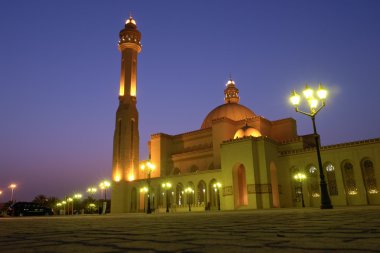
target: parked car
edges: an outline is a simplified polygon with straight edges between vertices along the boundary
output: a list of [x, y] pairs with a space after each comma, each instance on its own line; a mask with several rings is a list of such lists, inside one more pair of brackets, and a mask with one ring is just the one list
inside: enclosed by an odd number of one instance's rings
[[7, 209], [7, 214], [11, 216], [25, 216], [44, 215], [52, 215], [54, 214], [52, 209], [33, 202], [18, 202], [13, 204]]

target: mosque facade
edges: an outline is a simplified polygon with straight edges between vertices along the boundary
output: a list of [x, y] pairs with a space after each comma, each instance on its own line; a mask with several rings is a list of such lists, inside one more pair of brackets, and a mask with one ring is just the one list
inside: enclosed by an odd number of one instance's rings
[[[296, 122], [292, 117], [271, 121], [257, 114], [240, 103], [239, 91], [233, 79], [228, 80], [224, 92], [224, 103], [216, 107], [206, 116], [199, 129], [190, 132], [173, 135], [162, 133], [152, 134], [149, 143], [149, 161], [139, 161], [139, 150], [138, 113], [136, 106], [137, 74], [137, 59], [141, 49], [141, 34], [137, 28], [135, 20], [131, 17], [126, 22], [124, 29], [120, 31], [119, 49], [121, 53], [121, 69], [119, 103], [116, 115], [113, 150], [111, 213], [145, 212], [148, 207], [154, 212], [178, 212], [220, 210], [231, 210], [300, 207], [320, 207], [321, 201], [320, 179], [314, 134], [298, 136]], [[379, 182], [380, 178], [380, 138], [319, 147], [321, 149], [322, 165], [332, 206], [363, 205], [373, 205], [380, 204]], [[306, 176], [303, 181], [296, 180], [294, 176], [300, 173]], [[152, 167], [146, 168], [147, 163]]]

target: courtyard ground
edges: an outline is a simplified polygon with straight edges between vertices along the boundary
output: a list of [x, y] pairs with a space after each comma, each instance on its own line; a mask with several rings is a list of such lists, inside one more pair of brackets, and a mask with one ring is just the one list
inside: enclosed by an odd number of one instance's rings
[[93, 253], [134, 252], [214, 252], [218, 253], [229, 252], [380, 252], [380, 206], [364, 206], [362, 207], [340, 207], [330, 210], [311, 209], [311, 208], [234, 211], [150, 214], [92, 215], [59, 216], [47, 217], [6, 217], [0, 218], [0, 252], [89, 252]]

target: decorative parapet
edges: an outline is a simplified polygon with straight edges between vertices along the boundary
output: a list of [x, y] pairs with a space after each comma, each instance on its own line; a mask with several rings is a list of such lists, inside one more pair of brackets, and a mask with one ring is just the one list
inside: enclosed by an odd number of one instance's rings
[[[375, 139], [370, 139], [358, 141], [344, 143], [331, 145], [323, 146], [321, 147], [321, 151], [326, 151], [335, 149], [346, 148], [364, 145], [372, 144], [376, 144], [380, 143], [380, 138], [373, 138]], [[315, 152], [316, 147], [311, 147], [313, 148], [306, 148], [300, 149], [290, 150], [279, 152], [280, 156], [286, 156], [290, 155], [307, 153], [311, 152]]]
[[248, 194], [254, 194], [271, 193], [272, 191], [271, 184], [248, 184], [247, 186], [247, 190]]

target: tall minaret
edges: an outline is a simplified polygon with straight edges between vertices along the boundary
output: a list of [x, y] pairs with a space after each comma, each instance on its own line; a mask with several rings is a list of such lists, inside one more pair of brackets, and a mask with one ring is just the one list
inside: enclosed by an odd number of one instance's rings
[[117, 182], [122, 181], [131, 181], [137, 178], [138, 174], [139, 152], [138, 112], [136, 106], [136, 88], [137, 66], [137, 56], [141, 49], [141, 33], [137, 30], [136, 21], [131, 17], [126, 21], [124, 29], [119, 32], [119, 42], [118, 47], [122, 55], [121, 60], [121, 71], [119, 97], [119, 105], [116, 114], [116, 120], [113, 147], [113, 170], [112, 174], [113, 180]]

